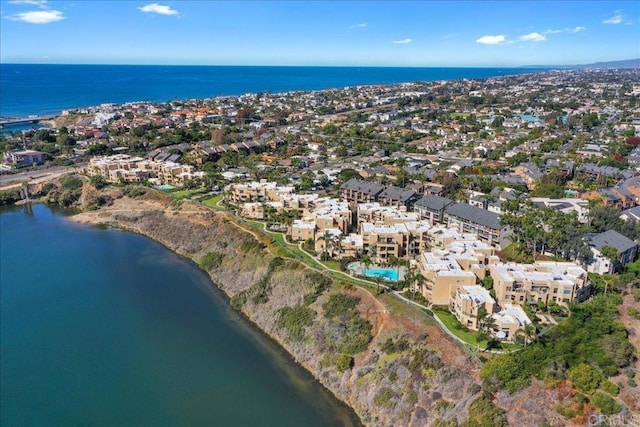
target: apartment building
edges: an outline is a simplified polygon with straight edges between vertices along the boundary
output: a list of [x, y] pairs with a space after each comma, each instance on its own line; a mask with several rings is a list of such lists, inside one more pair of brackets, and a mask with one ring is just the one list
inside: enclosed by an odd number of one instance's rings
[[372, 202], [370, 203], [360, 203], [357, 207], [357, 225], [358, 227], [363, 223], [388, 224], [414, 222], [419, 220], [419, 215], [414, 212], [407, 212], [405, 207], [382, 206], [379, 202]]
[[492, 324], [493, 322], [492, 328], [496, 337], [501, 339], [512, 340], [516, 337], [518, 331], [523, 330], [532, 323], [531, 321], [522, 308], [518, 305], [517, 305], [507, 303], [496, 312], [491, 314]]
[[383, 190], [378, 196], [378, 201], [383, 205], [410, 208], [420, 198], [420, 194], [410, 189], [406, 189], [394, 186], [390, 186]]
[[459, 286], [451, 295], [449, 307], [451, 311], [462, 325], [472, 330], [478, 330], [480, 326], [479, 322], [483, 321], [482, 311], [487, 314], [493, 313], [497, 302], [491, 296], [489, 292], [481, 286], [477, 285], [471, 286]]
[[457, 203], [449, 206], [445, 209], [444, 218], [444, 222], [448, 227], [457, 226], [462, 233], [474, 233], [481, 240], [499, 249], [507, 245], [510, 232], [509, 228], [500, 224], [500, 215], [496, 213], [464, 203]]
[[590, 286], [587, 276], [587, 272], [577, 264], [570, 262], [558, 262], [538, 261], [532, 264], [520, 264], [512, 263], [500, 264], [496, 263], [489, 266], [490, 274], [494, 282], [494, 288], [498, 302], [501, 306], [507, 303], [521, 304], [536, 304], [539, 300], [546, 304], [552, 301], [565, 306], [572, 301], [583, 301], [590, 295]]
[[193, 166], [189, 165], [184, 165], [166, 161], [160, 162], [146, 160], [140, 157], [132, 157], [128, 155], [120, 154], [109, 156], [92, 158], [89, 163], [84, 169], [84, 173], [89, 176], [100, 176], [109, 182], [115, 183], [122, 182], [141, 182], [148, 181], [156, 185], [168, 185], [181, 186], [190, 180], [204, 177], [204, 172], [195, 172]]
[[378, 196], [384, 191], [385, 187], [384, 185], [373, 182], [364, 181], [356, 178], [353, 178], [342, 185], [341, 190], [342, 198], [349, 202], [356, 203], [373, 202], [378, 200]]
[[455, 204], [453, 200], [443, 197], [435, 195], [426, 195], [415, 203], [414, 208], [418, 213], [421, 219], [427, 220], [432, 225], [443, 222], [445, 209], [450, 205]]
[[282, 195], [294, 193], [294, 187], [290, 186], [280, 186], [274, 182], [268, 182], [264, 179], [259, 182], [235, 183], [229, 185], [225, 188], [226, 196], [226, 200], [232, 203], [237, 204], [250, 202], [277, 201], [281, 200]]
[[499, 262], [499, 258], [494, 255], [494, 248], [476, 239], [472, 236], [458, 234], [458, 238], [445, 245], [442, 249], [436, 248], [422, 254], [419, 258], [418, 264], [419, 270], [424, 279], [418, 290], [434, 305], [449, 305], [451, 296], [460, 286], [471, 286], [485, 277], [487, 266]]

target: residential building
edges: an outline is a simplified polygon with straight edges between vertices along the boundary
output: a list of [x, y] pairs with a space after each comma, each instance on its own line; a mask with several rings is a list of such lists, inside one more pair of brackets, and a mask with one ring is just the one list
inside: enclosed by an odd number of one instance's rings
[[490, 274], [494, 282], [494, 287], [498, 304], [502, 306], [507, 303], [521, 304], [536, 304], [541, 300], [545, 305], [552, 301], [565, 306], [572, 301], [583, 301], [590, 295], [590, 286], [587, 276], [587, 272], [577, 264], [570, 262], [557, 262], [537, 261], [532, 264], [520, 264], [512, 263], [500, 264], [496, 263], [489, 266]]
[[472, 286], [460, 286], [452, 293], [449, 306], [450, 310], [462, 325], [472, 330], [478, 330], [484, 315], [490, 315], [494, 310], [496, 302], [491, 296], [488, 290], [477, 284]]
[[399, 207], [403, 206], [408, 208], [412, 206], [420, 196], [419, 194], [412, 190], [393, 186], [389, 186], [378, 195], [379, 204]]
[[442, 223], [444, 220], [444, 213], [446, 208], [454, 203], [454, 201], [450, 199], [435, 195], [427, 195], [416, 201], [414, 208], [419, 214], [421, 219], [425, 219], [431, 224]]
[[510, 234], [510, 230], [506, 227], [501, 225], [499, 214], [464, 203], [456, 203], [446, 207], [444, 215], [444, 222], [449, 227], [456, 225], [462, 233], [473, 233], [477, 235], [479, 239], [486, 242], [499, 249], [504, 247]]
[[45, 163], [46, 159], [46, 154], [42, 152], [33, 150], [22, 150], [20, 151], [8, 152], [4, 154], [3, 158], [3, 162], [8, 165], [17, 168], [28, 167], [36, 165], [41, 165]]
[[[621, 270], [626, 264], [634, 261], [637, 255], [637, 251], [638, 247], [636, 243], [625, 236], [613, 230], [607, 230], [606, 232], [595, 234], [590, 234], [585, 236], [587, 240], [594, 257], [593, 262], [587, 266], [587, 271], [600, 274], [609, 274]], [[618, 257], [612, 260], [603, 250], [606, 246], [615, 250]]]
[[420, 288], [415, 290], [421, 292], [433, 305], [449, 305], [451, 295], [458, 287], [475, 285], [477, 281], [485, 277], [487, 266], [493, 263], [499, 262], [499, 258], [494, 255], [494, 249], [487, 244], [476, 239], [471, 235], [462, 235], [458, 234], [457, 238], [449, 243], [442, 249], [435, 248], [421, 254], [418, 261], [419, 270], [424, 279]]
[[521, 306], [513, 304], [505, 303], [499, 311], [491, 314], [492, 324], [493, 322], [492, 328], [497, 338], [508, 340], [514, 340], [519, 330], [523, 330], [532, 323]]
[[384, 185], [373, 182], [364, 181], [356, 178], [353, 178], [343, 184], [341, 188], [342, 198], [349, 202], [361, 203], [368, 202], [373, 202], [378, 200], [378, 196], [384, 191], [385, 187]]

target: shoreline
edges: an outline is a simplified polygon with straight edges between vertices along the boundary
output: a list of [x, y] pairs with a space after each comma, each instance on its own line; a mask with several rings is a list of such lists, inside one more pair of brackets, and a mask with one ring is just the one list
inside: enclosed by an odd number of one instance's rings
[[[224, 252], [226, 256], [214, 267], [206, 272], [213, 287], [223, 293], [227, 306], [241, 294], [248, 296], [234, 311], [240, 312], [251, 328], [278, 344], [278, 349], [287, 353], [287, 359], [305, 371], [351, 414], [364, 426], [395, 425], [432, 426], [436, 418], [465, 420], [470, 399], [475, 398], [472, 384], [479, 380], [479, 366], [477, 361], [440, 329], [434, 321], [415, 307], [404, 304], [391, 296], [376, 297], [360, 287], [344, 287], [336, 280], [309, 306], [316, 318], [305, 330], [306, 340], [292, 340], [289, 332], [277, 323], [281, 307], [300, 307], [304, 295], [313, 291], [316, 282], [308, 276], [313, 270], [296, 260], [285, 258], [286, 267], [275, 272], [269, 281], [270, 296], [267, 301], [255, 302], [253, 291], [267, 274], [267, 267], [278, 255], [277, 244], [240, 227], [228, 214], [186, 201], [175, 205], [170, 197], [152, 190], [133, 199], [123, 195], [119, 190], [112, 189], [115, 199], [112, 205], [69, 217], [74, 221], [136, 233], [154, 241], [195, 264], [206, 254]], [[349, 367], [338, 369], [336, 361], [342, 350], [322, 337], [342, 329], [341, 323], [324, 316], [324, 304], [334, 294], [345, 294], [357, 298], [357, 314], [372, 327], [366, 347], [353, 353]], [[429, 378], [423, 378], [423, 370], [408, 367], [414, 351], [421, 348], [433, 351], [436, 362]], [[408, 341], [409, 345], [398, 353], [388, 355], [380, 348], [388, 339]], [[393, 403], [380, 404], [380, 397], [394, 389]], [[439, 398], [449, 401], [446, 411], [439, 411], [436, 405]], [[260, 249], [246, 249], [247, 245], [256, 247], [255, 243], [267, 243]], [[346, 339], [338, 335], [330, 341]]]
[[[231, 305], [231, 296], [227, 290], [217, 284], [212, 275], [201, 267], [196, 261], [172, 248], [167, 244], [159, 240], [139, 229], [125, 226], [121, 224], [109, 221], [105, 222], [97, 221], [88, 221], [77, 218], [85, 212], [69, 212], [64, 215], [69, 220], [81, 224], [106, 229], [111, 229], [138, 235], [150, 240], [160, 245], [185, 261], [191, 266], [196, 268], [208, 278], [209, 283], [206, 289], [207, 293], [214, 293], [223, 298], [228, 309], [238, 316], [247, 328], [250, 334], [258, 334], [264, 339], [273, 344], [278, 353], [284, 357], [298, 369], [313, 380], [315, 385], [323, 389], [334, 402], [348, 412], [350, 424], [346, 424], [351, 427], [364, 427], [366, 425], [358, 415], [355, 409], [346, 402], [342, 400], [331, 390], [324, 385], [319, 377], [313, 373], [311, 369], [296, 358], [284, 345], [278, 338], [270, 334], [257, 323], [252, 320], [246, 313], [241, 310], [234, 309]], [[48, 203], [40, 202], [46, 205]]]

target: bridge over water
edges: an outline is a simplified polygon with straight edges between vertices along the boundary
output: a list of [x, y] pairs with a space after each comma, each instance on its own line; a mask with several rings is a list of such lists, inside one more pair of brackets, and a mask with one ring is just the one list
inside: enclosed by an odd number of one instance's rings
[[21, 124], [32, 123], [36, 123], [40, 121], [53, 119], [58, 115], [42, 115], [40, 116], [19, 117], [9, 118], [0, 118], [0, 127], [3, 127], [9, 125]]

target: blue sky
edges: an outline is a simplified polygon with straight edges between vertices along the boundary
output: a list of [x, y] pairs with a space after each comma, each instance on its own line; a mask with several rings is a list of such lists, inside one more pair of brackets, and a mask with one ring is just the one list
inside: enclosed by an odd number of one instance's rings
[[274, 65], [453, 66], [571, 65], [614, 60], [640, 58], [640, 1], [411, 1], [216, 1], [90, 1], [0, 0], [0, 61], [4, 63], [94, 63], [135, 64]]

